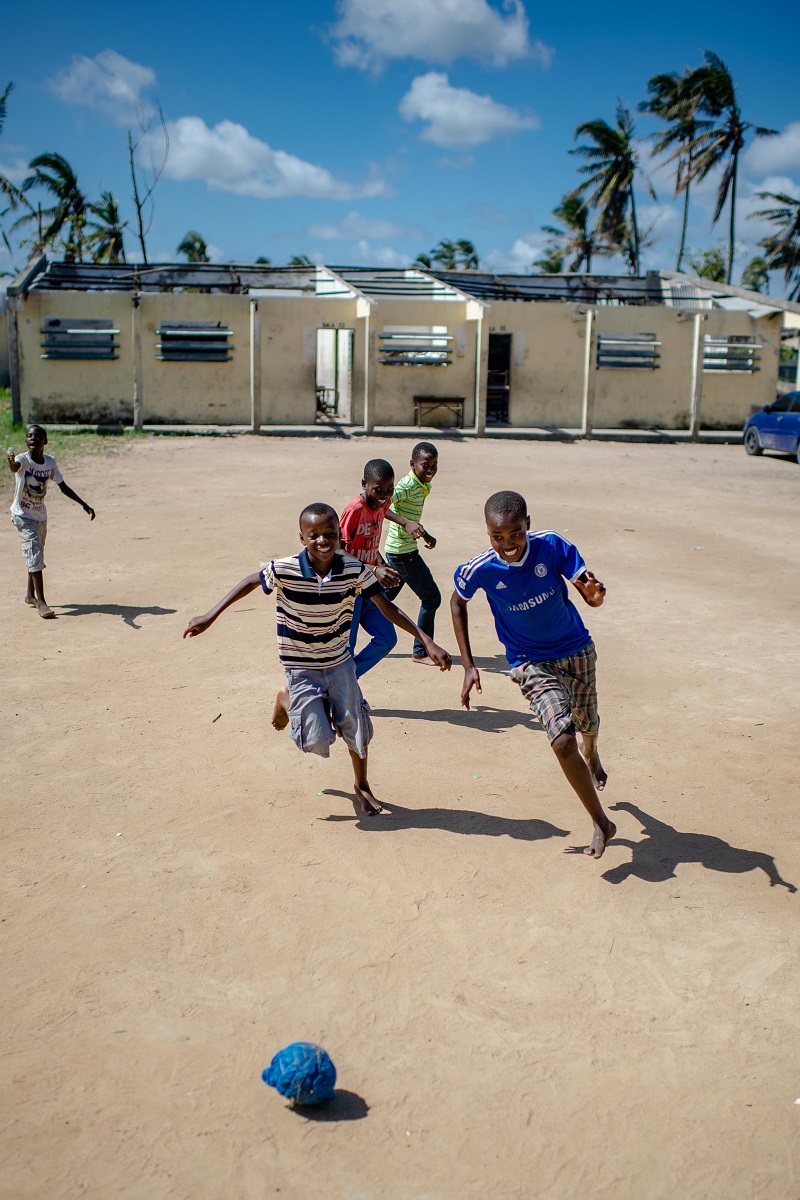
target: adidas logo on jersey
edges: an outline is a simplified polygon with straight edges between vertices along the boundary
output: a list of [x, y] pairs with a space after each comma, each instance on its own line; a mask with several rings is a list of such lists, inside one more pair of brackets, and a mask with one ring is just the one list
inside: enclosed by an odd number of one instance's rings
[[506, 585], [501, 581], [499, 581], [496, 586], [496, 590], [505, 589]]

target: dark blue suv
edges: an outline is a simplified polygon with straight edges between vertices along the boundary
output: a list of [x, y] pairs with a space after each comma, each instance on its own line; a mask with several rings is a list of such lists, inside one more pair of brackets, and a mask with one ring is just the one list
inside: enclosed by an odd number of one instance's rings
[[743, 427], [743, 439], [746, 452], [750, 455], [760, 455], [765, 449], [781, 451], [793, 455], [800, 464], [800, 390], [783, 395], [748, 418]]

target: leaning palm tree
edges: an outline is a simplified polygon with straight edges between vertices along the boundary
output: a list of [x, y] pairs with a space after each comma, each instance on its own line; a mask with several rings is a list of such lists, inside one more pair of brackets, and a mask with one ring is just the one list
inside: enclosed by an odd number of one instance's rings
[[472, 269], [476, 270], [479, 269], [479, 256], [475, 247], [471, 241], [464, 239], [460, 239], [456, 243], [458, 258], [458, 268], [465, 270]]
[[800, 300], [800, 199], [784, 193], [761, 192], [757, 194], [758, 199], [778, 202], [776, 206], [753, 213], [753, 217], [768, 221], [774, 228], [774, 232], [766, 237], [760, 244], [764, 250], [769, 270], [783, 270], [785, 282], [789, 290], [788, 299]]
[[418, 267], [424, 269], [429, 269], [433, 266], [430, 254], [420, 253], [411, 265], [414, 267]]
[[435, 247], [430, 251], [430, 259], [432, 264], [435, 264], [445, 270], [455, 270], [458, 266], [458, 247], [456, 243], [450, 240], [444, 239], [439, 241]]
[[101, 201], [88, 205], [88, 212], [97, 220], [87, 222], [87, 232], [86, 242], [91, 251], [93, 261], [97, 263], [105, 262], [112, 264], [127, 263], [124, 245], [124, 232], [129, 224], [121, 220], [117, 201], [109, 191], [101, 192]]
[[773, 136], [777, 131], [754, 125], [743, 118], [734, 81], [726, 64], [712, 51], [704, 51], [705, 65], [695, 72], [701, 92], [700, 109], [710, 119], [707, 125], [686, 148], [692, 155], [692, 179], [703, 179], [716, 167], [723, 168], [712, 220], [712, 227], [719, 219], [725, 205], [729, 201], [729, 231], [725, 282], [731, 284], [735, 249], [735, 216], [739, 161], [748, 133], [752, 132], [756, 136]]
[[710, 123], [700, 118], [698, 110], [702, 97], [702, 69], [692, 70], [687, 68], [682, 74], [664, 73], [654, 75], [647, 84], [649, 98], [639, 106], [639, 110], [661, 119], [666, 126], [661, 132], [651, 135], [654, 142], [654, 152], [661, 153], [672, 150], [668, 162], [676, 162], [674, 178], [674, 196], [684, 195], [681, 230], [675, 270], [680, 272], [685, 249], [691, 184], [693, 176], [692, 147], [698, 136], [708, 130]]
[[[572, 194], [581, 195], [588, 191], [585, 203], [597, 211], [596, 229], [601, 238], [606, 238], [630, 223], [634, 273], [640, 274], [640, 240], [635, 198], [634, 182], [636, 173], [640, 168], [638, 154], [635, 147], [634, 121], [630, 110], [619, 101], [616, 112], [616, 124], [613, 128], [605, 120], [597, 119], [582, 124], [575, 130], [575, 138], [583, 136], [587, 138], [587, 143], [576, 146], [569, 153], [584, 159], [586, 163], [578, 169], [587, 178]], [[656, 199], [652, 186], [647, 180], [646, 184], [649, 195]]]
[[66, 159], [58, 153], [50, 152], [34, 157], [29, 165], [34, 172], [22, 182], [22, 189], [25, 193], [40, 187], [50, 192], [55, 201], [53, 205], [37, 212], [32, 209], [18, 220], [12, 230], [36, 224], [37, 234], [31, 241], [35, 251], [58, 244], [61, 238], [66, 262], [83, 261], [87, 201], [78, 184], [77, 175]]
[[177, 253], [183, 255], [191, 263], [207, 263], [211, 261], [208, 252], [207, 243], [197, 231], [188, 231], [177, 248]]
[[590, 210], [578, 194], [572, 193], [564, 197], [552, 215], [559, 224], [542, 226], [543, 231], [549, 235], [552, 240], [546, 249], [549, 254], [560, 254], [561, 266], [556, 273], [560, 273], [567, 256], [574, 256], [566, 269], [571, 273], [583, 270], [587, 273], [591, 273], [593, 258], [611, 252], [607, 244], [590, 225]]

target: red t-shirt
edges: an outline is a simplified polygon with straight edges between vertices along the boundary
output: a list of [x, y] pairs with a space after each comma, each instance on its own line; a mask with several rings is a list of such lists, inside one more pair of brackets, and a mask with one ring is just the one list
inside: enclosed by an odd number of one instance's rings
[[391, 504], [391, 499], [383, 506], [374, 511], [370, 509], [362, 495], [358, 495], [344, 509], [340, 518], [341, 544], [347, 554], [373, 567], [377, 562], [384, 516]]

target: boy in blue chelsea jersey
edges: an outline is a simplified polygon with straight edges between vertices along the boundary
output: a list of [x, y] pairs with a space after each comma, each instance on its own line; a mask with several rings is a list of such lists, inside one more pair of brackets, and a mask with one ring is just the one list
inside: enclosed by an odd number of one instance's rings
[[[587, 568], [576, 547], [553, 531], [531, 533], [526, 501], [518, 493], [503, 490], [490, 497], [484, 508], [491, 548], [456, 569], [450, 610], [465, 672], [460, 703], [469, 710], [471, 689], [481, 692], [480, 675], [472, 657], [466, 604], [482, 588], [491, 608], [498, 636], [504, 647], [513, 678], [546, 731], [561, 768], [593, 821], [593, 838], [585, 853], [599, 859], [617, 829], [603, 811], [598, 794], [608, 781], [596, 748], [599, 724], [595, 675], [596, 654], [592, 639], [569, 597], [565, 579], [572, 583], [589, 607], [600, 607], [607, 589]], [[581, 748], [575, 733], [581, 733]]]

